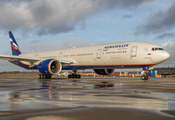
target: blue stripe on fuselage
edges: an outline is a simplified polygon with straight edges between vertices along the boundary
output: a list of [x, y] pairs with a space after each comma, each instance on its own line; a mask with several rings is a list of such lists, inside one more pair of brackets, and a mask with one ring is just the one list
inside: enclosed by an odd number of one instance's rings
[[[150, 65], [128, 65], [122, 66], [124, 65], [119, 65], [115, 66], [113, 65], [109, 66], [111, 65], [107, 66], [92, 66], [88, 65], [90, 66], [67, 66], [62, 68], [62, 70], [66, 70], [81, 69], [112, 69], [127, 68], [140, 68], [147, 67]], [[29, 67], [29, 65], [24, 64], [18, 60], [14, 61], [8, 61], [14, 64], [24, 68], [27, 69], [34, 69], [38, 70], [38, 66], [37, 65], [33, 67]]]
[[140, 68], [147, 67], [150, 65], [132, 65], [122, 66], [124, 65], [118, 66], [120, 65], [116, 66], [110, 65], [112, 66], [67, 66], [62, 68], [62, 70], [67, 70], [80, 69], [114, 69], [127, 68]]

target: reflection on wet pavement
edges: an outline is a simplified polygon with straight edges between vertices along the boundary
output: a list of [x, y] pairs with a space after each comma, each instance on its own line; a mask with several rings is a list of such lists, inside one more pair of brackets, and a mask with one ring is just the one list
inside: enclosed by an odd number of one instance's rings
[[[151, 79], [148, 81], [144, 81], [137, 79], [98, 79], [98, 80], [90, 78], [92, 80], [88, 80], [87, 78], [79, 80], [57, 79], [46, 80], [28, 79], [8, 79], [2, 78], [4, 79], [0, 79], [0, 111], [6, 111], [30, 109], [50, 109], [62, 107], [77, 107], [81, 106], [92, 107], [112, 108], [116, 107], [127, 108], [134, 108], [150, 110], [158, 112], [162, 110], [175, 110], [175, 95], [173, 91], [175, 91], [175, 81], [171, 79], [167, 80], [158, 79]], [[169, 86], [171, 86], [171, 90], [169, 93]]]

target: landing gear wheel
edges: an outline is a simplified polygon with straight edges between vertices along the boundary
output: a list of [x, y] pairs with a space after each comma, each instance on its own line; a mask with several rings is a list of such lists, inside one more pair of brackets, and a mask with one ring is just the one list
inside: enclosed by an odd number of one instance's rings
[[81, 78], [81, 75], [77, 75], [77, 78]]
[[147, 75], [145, 80], [148, 80], [148, 76]]
[[38, 77], [40, 79], [51, 79], [51, 75], [49, 75], [39, 74]]
[[142, 80], [145, 80], [145, 76], [143, 74], [141, 77]]
[[73, 73], [68, 75], [68, 78], [79, 78], [80, 80], [81, 76], [80, 74], [77, 74], [77, 70], [73, 70]]
[[41, 79], [45, 79], [45, 75], [42, 74], [41, 77]]
[[47, 79], [51, 79], [51, 75], [45, 75], [46, 80]]
[[38, 79], [41, 79], [41, 74], [39, 74], [38, 77]]
[[71, 75], [68, 75], [68, 78], [71, 78]]
[[143, 80], [148, 80], [148, 76], [144, 75], [142, 75], [141, 78]]

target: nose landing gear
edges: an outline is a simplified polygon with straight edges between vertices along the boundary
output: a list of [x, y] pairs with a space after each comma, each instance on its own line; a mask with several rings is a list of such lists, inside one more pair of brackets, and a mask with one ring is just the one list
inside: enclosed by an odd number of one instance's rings
[[141, 78], [143, 80], [148, 80], [148, 76], [146, 75], [142, 75]]
[[142, 71], [141, 75], [142, 73], [141, 79], [144, 80], [148, 80], [148, 71], [146, 69], [145, 71]]

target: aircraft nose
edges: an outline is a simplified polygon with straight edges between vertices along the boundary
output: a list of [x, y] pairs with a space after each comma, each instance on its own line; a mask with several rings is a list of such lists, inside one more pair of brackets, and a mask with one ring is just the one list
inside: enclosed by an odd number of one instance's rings
[[170, 54], [169, 53], [165, 51], [162, 55], [162, 58], [166, 60], [170, 57]]
[[153, 53], [153, 58], [154, 62], [158, 63], [158, 64], [163, 62], [167, 60], [170, 56], [170, 54], [166, 51], [156, 51], [154, 55]]

